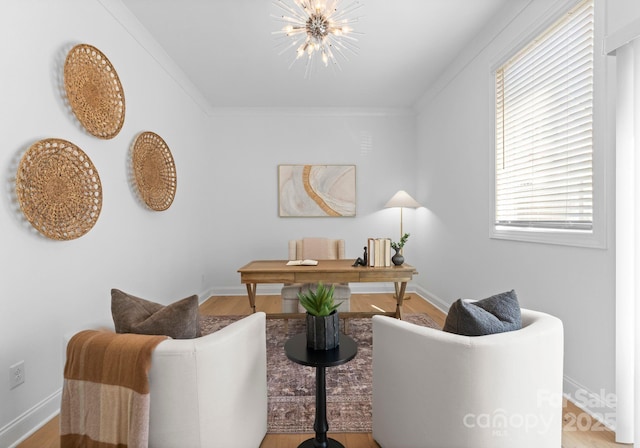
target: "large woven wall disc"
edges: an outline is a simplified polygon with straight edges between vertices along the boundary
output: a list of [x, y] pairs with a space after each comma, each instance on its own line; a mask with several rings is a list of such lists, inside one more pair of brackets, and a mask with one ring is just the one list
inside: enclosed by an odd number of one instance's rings
[[115, 70], [105, 55], [92, 45], [81, 44], [73, 47], [67, 55], [64, 67], [64, 83], [67, 96], [71, 107], [76, 117], [89, 133], [99, 138], [110, 139], [116, 136], [123, 126], [125, 114], [125, 100], [122, 86]]
[[164, 140], [154, 132], [144, 132], [137, 136], [133, 145], [132, 158], [132, 166], [138, 193], [147, 206], [153, 210], [160, 211], [168, 209], [174, 200], [177, 184], [177, 178], [175, 165], [171, 152]]
[[16, 195], [22, 211], [34, 228], [47, 237], [58, 240], [69, 240], [77, 238], [88, 232], [95, 224], [100, 214], [102, 202], [102, 192], [100, 179], [96, 169], [87, 155], [79, 148], [72, 143], [61, 139], [47, 139], [36, 142], [28, 149], [21, 159], [16, 176]]

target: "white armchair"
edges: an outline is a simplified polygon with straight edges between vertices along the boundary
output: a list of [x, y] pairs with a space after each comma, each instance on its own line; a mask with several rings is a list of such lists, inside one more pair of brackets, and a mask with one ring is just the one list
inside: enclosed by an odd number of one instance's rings
[[[153, 448], [242, 448], [259, 447], [267, 431], [266, 323], [266, 316], [262, 311], [243, 318], [216, 332], [194, 339], [169, 339], [158, 344], [154, 350], [148, 375], [150, 404], [149, 417], [149, 446]], [[68, 335], [66, 343], [73, 335]]]
[[[288, 260], [312, 259], [316, 260], [339, 259], [345, 259], [345, 242], [341, 239], [315, 238], [306, 238], [298, 240], [290, 240], [288, 247]], [[312, 285], [308, 284], [285, 284], [281, 290], [282, 300], [282, 313], [294, 313], [305, 312], [304, 308], [299, 304], [298, 293], [307, 291]], [[351, 291], [348, 284], [334, 284], [335, 288], [334, 293], [334, 298], [337, 302], [341, 302], [337, 312], [346, 312], [350, 311], [350, 301]]]
[[384, 448], [560, 448], [562, 429], [563, 323], [555, 317], [543, 313], [522, 309], [522, 330], [477, 337], [461, 336], [383, 316], [373, 316], [373, 438]]

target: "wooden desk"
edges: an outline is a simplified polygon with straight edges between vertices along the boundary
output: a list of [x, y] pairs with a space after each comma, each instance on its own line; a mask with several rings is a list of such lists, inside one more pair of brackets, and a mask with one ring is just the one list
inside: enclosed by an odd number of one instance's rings
[[[253, 311], [256, 312], [255, 303], [257, 283], [316, 283], [320, 281], [328, 283], [392, 282], [395, 284], [397, 304], [395, 312], [367, 313], [341, 313], [341, 315], [351, 315], [351, 317], [363, 317], [378, 314], [390, 315], [402, 319], [402, 306], [407, 282], [417, 273], [414, 267], [406, 264], [400, 266], [380, 267], [353, 267], [354, 260], [320, 260], [317, 266], [286, 266], [287, 260], [261, 260], [253, 261], [238, 269], [241, 276], [241, 283], [246, 284], [250, 305]], [[271, 316], [272, 317], [293, 317], [290, 314]]]

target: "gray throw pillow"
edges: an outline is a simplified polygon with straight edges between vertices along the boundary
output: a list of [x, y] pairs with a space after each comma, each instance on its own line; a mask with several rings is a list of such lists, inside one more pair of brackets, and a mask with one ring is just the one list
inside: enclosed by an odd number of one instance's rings
[[166, 306], [131, 295], [117, 289], [111, 289], [111, 307], [116, 333], [132, 333], [152, 335], [165, 335], [175, 339], [190, 339], [200, 336], [198, 297], [195, 295], [188, 297]]
[[516, 292], [512, 290], [479, 301], [471, 302], [459, 299], [451, 305], [442, 331], [469, 336], [479, 336], [521, 329], [521, 314]]

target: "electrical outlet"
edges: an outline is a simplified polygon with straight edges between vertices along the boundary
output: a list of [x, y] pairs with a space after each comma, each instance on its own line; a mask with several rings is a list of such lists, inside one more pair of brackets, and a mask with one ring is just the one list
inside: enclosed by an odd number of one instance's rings
[[24, 383], [25, 379], [25, 368], [24, 361], [21, 361], [9, 367], [9, 384], [10, 390]]

